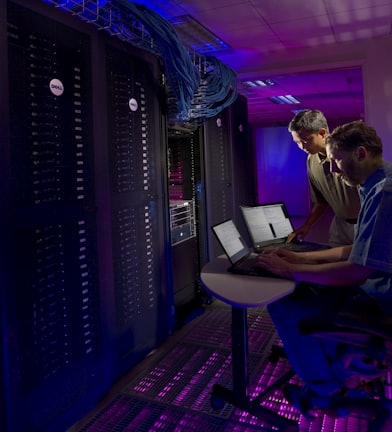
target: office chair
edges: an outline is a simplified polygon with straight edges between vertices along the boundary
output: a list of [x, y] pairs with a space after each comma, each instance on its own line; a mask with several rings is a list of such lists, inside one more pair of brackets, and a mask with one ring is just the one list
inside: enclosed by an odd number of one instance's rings
[[367, 432], [390, 432], [392, 428], [392, 316], [385, 314], [380, 311], [369, 311], [365, 305], [353, 305], [348, 307], [329, 319], [317, 316], [305, 319], [300, 324], [300, 330], [303, 335], [335, 340], [343, 348], [340, 361], [359, 377], [368, 392], [369, 398], [333, 396], [329, 399], [329, 407], [333, 410], [343, 409], [350, 413], [358, 412], [362, 413], [366, 412], [372, 419]]
[[[330, 338], [349, 348], [343, 352], [342, 361], [346, 362], [349, 368], [357, 368], [355, 371], [367, 385], [372, 399], [341, 396], [328, 398], [328, 407], [322, 411], [328, 415], [345, 412], [366, 414], [369, 418], [370, 422], [367, 432], [392, 432], [392, 426], [392, 325], [392, 316], [378, 314], [369, 314], [366, 307], [361, 306], [347, 309], [328, 319], [318, 316], [309, 318], [300, 322], [300, 330], [303, 335], [308, 335], [320, 338]], [[298, 432], [299, 426], [296, 421], [285, 417], [261, 405], [276, 390], [285, 388], [295, 376], [295, 371], [291, 368], [278, 378], [258, 395], [251, 400], [237, 400], [236, 393], [214, 383], [211, 399], [211, 404], [214, 409], [221, 408], [226, 401], [264, 420], [277, 428], [281, 432]], [[274, 345], [268, 360], [274, 363], [281, 359], [287, 359], [284, 349], [281, 345]], [[302, 414], [310, 419], [311, 414], [303, 410]]]

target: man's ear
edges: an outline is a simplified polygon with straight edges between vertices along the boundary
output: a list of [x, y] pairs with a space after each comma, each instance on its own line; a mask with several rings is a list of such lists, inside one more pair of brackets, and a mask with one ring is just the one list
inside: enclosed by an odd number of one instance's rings
[[321, 128], [319, 132], [320, 135], [324, 138], [326, 138], [327, 132], [328, 131], [324, 128]]
[[357, 149], [357, 157], [358, 161], [362, 161], [366, 158], [368, 153], [366, 148], [363, 146], [359, 146]]

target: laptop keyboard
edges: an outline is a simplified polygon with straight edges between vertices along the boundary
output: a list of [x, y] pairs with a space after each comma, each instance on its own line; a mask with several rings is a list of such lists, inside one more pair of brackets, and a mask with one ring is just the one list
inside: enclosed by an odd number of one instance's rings
[[292, 243], [284, 243], [279, 247], [283, 247], [285, 249], [299, 252], [302, 251], [313, 251], [330, 248], [328, 247], [329, 246], [312, 243], [306, 242], [298, 242], [294, 243], [290, 242]]
[[329, 246], [315, 243], [307, 242], [292, 242], [288, 243], [281, 243], [274, 245], [268, 246], [257, 250], [258, 254], [264, 250], [269, 249], [282, 248], [286, 250], [298, 252], [315, 251], [329, 248]]
[[300, 251], [309, 250], [309, 245], [307, 245], [300, 243], [284, 243], [280, 245], [279, 246], [279, 247], [287, 250]]
[[257, 266], [257, 256], [255, 257], [249, 257], [242, 261], [238, 262], [234, 265], [235, 269], [234, 268], [234, 273], [255, 276], [259, 276], [279, 278], [280, 277], [276, 275], [264, 268]]

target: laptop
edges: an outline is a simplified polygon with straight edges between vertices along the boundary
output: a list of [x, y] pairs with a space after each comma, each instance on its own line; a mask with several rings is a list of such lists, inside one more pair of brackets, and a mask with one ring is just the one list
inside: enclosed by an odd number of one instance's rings
[[239, 231], [233, 221], [230, 219], [211, 227], [218, 241], [229, 260], [231, 265], [227, 270], [235, 274], [281, 278], [265, 269], [256, 266], [258, 254], [254, 253], [246, 244]]
[[286, 243], [288, 235], [294, 231], [293, 225], [289, 217], [285, 204], [282, 202], [272, 203], [253, 206], [239, 206], [253, 244], [254, 251], [258, 253], [262, 252], [265, 248], [276, 247], [283, 247], [290, 250], [299, 252], [320, 250], [329, 248], [329, 246], [312, 242], [302, 241], [295, 239], [289, 243]]

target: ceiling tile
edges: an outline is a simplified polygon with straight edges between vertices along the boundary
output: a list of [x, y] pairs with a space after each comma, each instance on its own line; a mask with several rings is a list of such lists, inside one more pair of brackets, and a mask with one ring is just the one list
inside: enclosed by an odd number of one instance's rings
[[358, 11], [364, 8], [377, 10], [379, 6], [391, 5], [389, 0], [356, 0], [355, 2], [344, 0], [325, 0], [326, 8], [330, 13], [334, 13], [346, 11]]
[[316, 17], [299, 19], [287, 21], [282, 26], [282, 23], [277, 23], [271, 24], [271, 29], [276, 33], [278, 37], [287, 48], [291, 48], [312, 47], [336, 42], [336, 40], [328, 18], [326, 15], [321, 15]]
[[[233, 49], [249, 49], [255, 52], [266, 52], [266, 50], [276, 50], [284, 48], [283, 44], [276, 34], [268, 27], [264, 26], [251, 26], [244, 28], [244, 27], [227, 32], [224, 36], [225, 39]], [[251, 46], [248, 40], [253, 40], [254, 42]]]
[[370, 39], [381, 36], [391, 34], [391, 26], [392, 4], [385, 6], [380, 6], [377, 8], [369, 8], [339, 13], [331, 15], [330, 19], [333, 26], [337, 41], [344, 42], [357, 40]]
[[247, 7], [245, 8], [241, 5], [230, 6], [217, 8], [212, 11], [204, 11], [199, 13], [199, 19], [202, 20], [205, 26], [209, 27], [213, 26], [219, 29], [220, 28], [225, 29], [225, 31], [229, 31], [238, 29], [242, 29], [246, 35], [246, 27], [260, 26], [261, 29], [267, 27], [267, 25], [261, 17], [257, 15], [253, 7]]
[[313, 17], [328, 14], [323, 1], [305, 0], [298, 1], [288, 0], [279, 0], [279, 2], [273, 1], [255, 0], [251, 2], [266, 21], [272, 24], [305, 18]]

